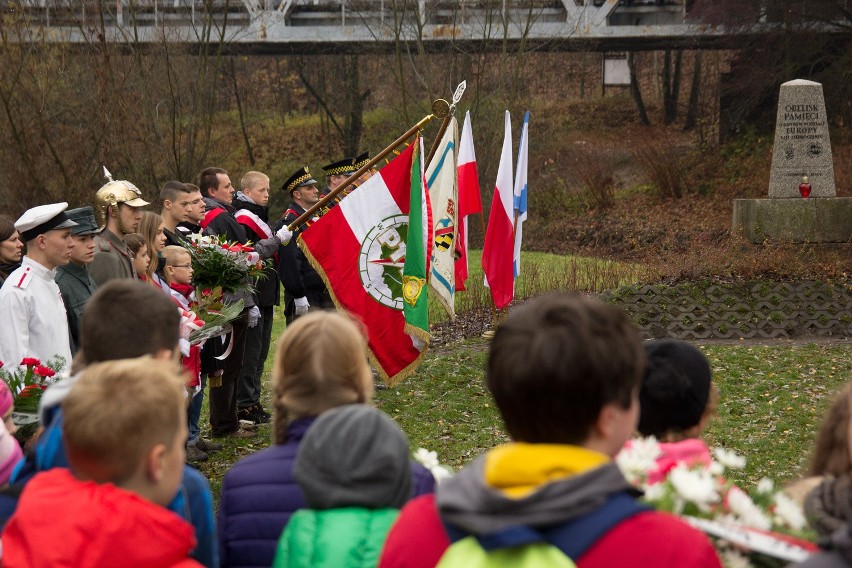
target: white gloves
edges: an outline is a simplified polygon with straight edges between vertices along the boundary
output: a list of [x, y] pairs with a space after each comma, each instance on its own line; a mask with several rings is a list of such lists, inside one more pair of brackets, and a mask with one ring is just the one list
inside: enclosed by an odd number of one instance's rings
[[307, 313], [310, 306], [308, 301], [306, 297], [302, 297], [294, 299], [295, 305], [295, 316], [298, 317], [303, 315]]
[[259, 322], [261, 314], [259, 309], [257, 306], [253, 306], [249, 309], [248, 316], [248, 327], [253, 328], [257, 326]]
[[283, 246], [289, 243], [293, 235], [292, 231], [288, 230], [287, 225], [284, 225], [275, 235]]

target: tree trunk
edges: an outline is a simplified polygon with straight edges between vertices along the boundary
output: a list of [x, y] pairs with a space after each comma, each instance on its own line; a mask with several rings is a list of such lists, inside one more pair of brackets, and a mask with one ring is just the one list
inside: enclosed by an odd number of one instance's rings
[[233, 55], [230, 58], [230, 73], [234, 90], [240, 124], [241, 129], [249, 161], [253, 167], [256, 162], [253, 152], [253, 149], [248, 132], [242, 100], [240, 92], [241, 88], [237, 80], [235, 64]]
[[642, 124], [649, 126], [651, 124], [646, 111], [637, 77], [636, 66], [633, 52], [628, 52], [628, 56], [627, 60], [630, 74], [630, 91], [638, 110]]
[[364, 101], [370, 93], [369, 89], [362, 94], [360, 87], [360, 80], [359, 59], [358, 55], [347, 56], [345, 87], [346, 122], [344, 128], [344, 155], [353, 156], [358, 154], [363, 127], [363, 115]]
[[684, 130], [691, 130], [696, 126], [699, 109], [700, 92], [702, 69], [702, 53], [699, 49], [695, 54], [692, 81], [686, 117], [684, 126]]
[[677, 120], [678, 106], [678, 97], [680, 88], [682, 59], [682, 50], [677, 50], [675, 54], [674, 63], [672, 61], [671, 49], [664, 52], [664, 61], [662, 73], [663, 92], [664, 100], [664, 124], [670, 124]]

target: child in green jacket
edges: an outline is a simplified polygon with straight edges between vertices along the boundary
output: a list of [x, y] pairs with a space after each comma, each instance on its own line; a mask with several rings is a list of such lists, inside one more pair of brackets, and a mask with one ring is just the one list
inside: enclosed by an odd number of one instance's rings
[[295, 479], [302, 488], [310, 508], [297, 511], [290, 520], [280, 538], [273, 568], [372, 567], [376, 566], [389, 529], [398, 516], [399, 508], [410, 498], [411, 478], [408, 443], [404, 433], [388, 415], [364, 404], [352, 404], [324, 412], [309, 429], [299, 449], [294, 470]]

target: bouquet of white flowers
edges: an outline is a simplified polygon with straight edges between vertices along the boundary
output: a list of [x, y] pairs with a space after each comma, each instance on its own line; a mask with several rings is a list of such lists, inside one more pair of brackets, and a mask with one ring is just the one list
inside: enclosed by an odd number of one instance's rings
[[709, 465], [679, 463], [667, 472], [661, 481], [654, 483], [649, 482], [650, 473], [657, 470], [657, 460], [663, 453], [656, 438], [633, 439], [631, 444], [617, 455], [616, 461], [629, 482], [644, 492], [643, 500], [656, 509], [676, 514], [712, 537], [724, 564], [730, 568], [742, 568], [750, 566], [784, 566], [788, 563], [802, 560], [818, 549], [813, 542], [815, 535], [807, 529], [805, 517], [799, 505], [775, 488], [775, 484], [767, 478], [761, 480], [750, 495], [726, 479], [726, 470], [745, 468], [746, 459], [720, 447], [713, 450], [714, 458]]

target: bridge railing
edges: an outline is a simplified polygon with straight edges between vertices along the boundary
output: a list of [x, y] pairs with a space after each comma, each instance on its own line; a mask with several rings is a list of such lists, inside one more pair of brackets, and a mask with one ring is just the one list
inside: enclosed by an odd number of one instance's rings
[[[18, 0], [13, 3], [6, 0], [0, 0], [0, 8], [15, 8], [46, 27], [83, 26], [100, 25], [101, 21], [108, 26], [164, 26], [199, 25], [205, 17], [234, 26], [246, 25], [263, 12], [284, 16], [284, 25], [305, 26], [337, 26], [360, 25], [392, 16], [392, 0]], [[688, 0], [620, 0], [614, 8], [606, 0], [412, 0], [409, 5], [417, 12], [421, 23], [443, 25], [481, 19], [485, 13], [490, 17], [504, 15], [509, 19], [520, 19], [530, 14], [539, 22], [565, 22], [581, 14], [606, 11], [606, 25], [682, 24]]]

